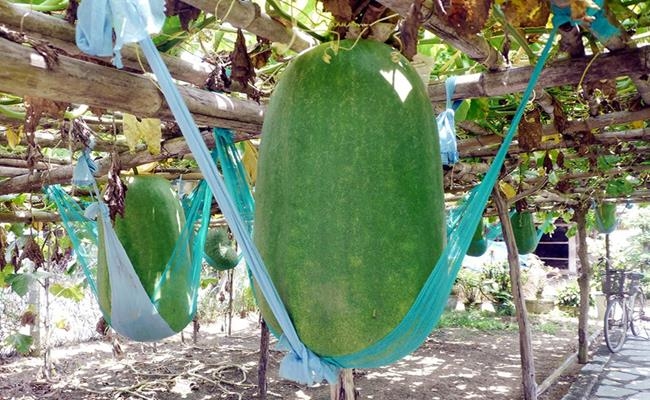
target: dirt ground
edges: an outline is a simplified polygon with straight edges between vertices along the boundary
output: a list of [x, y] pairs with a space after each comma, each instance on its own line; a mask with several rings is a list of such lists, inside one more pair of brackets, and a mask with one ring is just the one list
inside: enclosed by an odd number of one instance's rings
[[[156, 345], [122, 342], [123, 355], [114, 357], [110, 341], [96, 341], [54, 349], [50, 355], [55, 367], [49, 379], [43, 379], [42, 357], [15, 357], [0, 361], [0, 399], [190, 399], [258, 399], [259, 325], [253, 316], [234, 323], [231, 337], [222, 333], [219, 324], [201, 327], [196, 345], [191, 343], [191, 328], [186, 331], [184, 344], [177, 335]], [[453, 400], [460, 399], [522, 399], [518, 334], [513, 320], [513, 329], [494, 331], [480, 331], [456, 328], [437, 329], [417, 351], [394, 364], [374, 370], [355, 370], [355, 383], [360, 399], [398, 400], [409, 399]], [[535, 365], [537, 382], [544, 381], [577, 347], [577, 330], [573, 319], [561, 318], [561, 322], [552, 324], [553, 329], [538, 321], [533, 326]], [[278, 365], [284, 354], [271, 350], [268, 369], [268, 399], [329, 399], [329, 387], [325, 384], [314, 387], [306, 387], [278, 378]], [[575, 365], [555, 384], [538, 398], [542, 400], [559, 400], [568, 389], [580, 367]]]

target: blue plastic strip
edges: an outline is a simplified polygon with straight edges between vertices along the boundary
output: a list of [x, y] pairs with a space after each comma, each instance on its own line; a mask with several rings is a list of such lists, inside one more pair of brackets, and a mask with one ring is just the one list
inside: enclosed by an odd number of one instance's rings
[[459, 153], [457, 149], [457, 145], [455, 123], [455, 109], [453, 106], [451, 98], [455, 89], [456, 81], [456, 76], [451, 76], [445, 81], [446, 95], [446, 109], [436, 117], [436, 121], [439, 135], [440, 151], [443, 165], [452, 165], [458, 162], [459, 158]]
[[599, 41], [604, 42], [615, 36], [620, 35], [621, 31], [610, 22], [605, 13], [605, 0], [594, 0], [594, 3], [599, 6], [599, 9], [591, 8], [587, 8], [586, 15], [593, 18], [593, 21], [589, 24], [583, 21], [576, 21], [572, 19], [570, 7], [558, 7], [552, 2], [551, 6], [553, 15], [552, 21], [554, 26], [558, 27], [566, 23], [570, 23], [573, 25], [587, 25]]

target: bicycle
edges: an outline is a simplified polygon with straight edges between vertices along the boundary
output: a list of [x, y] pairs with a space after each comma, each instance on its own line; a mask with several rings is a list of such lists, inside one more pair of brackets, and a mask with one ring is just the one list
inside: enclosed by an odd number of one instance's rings
[[[650, 316], [645, 316], [645, 302], [646, 298], [640, 282], [644, 275], [638, 272], [619, 270], [607, 270], [602, 291], [607, 295], [607, 305], [604, 320], [604, 334], [607, 347], [613, 353], [618, 352], [623, 346], [627, 338], [628, 327], [634, 336], [638, 336], [645, 332], [645, 337], [648, 338], [647, 329], [645, 322], [650, 321]], [[626, 280], [629, 282], [626, 287]]]

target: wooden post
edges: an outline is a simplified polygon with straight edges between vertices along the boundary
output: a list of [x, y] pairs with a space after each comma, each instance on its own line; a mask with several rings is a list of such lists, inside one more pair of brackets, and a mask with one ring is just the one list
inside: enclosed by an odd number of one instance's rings
[[231, 337], [232, 333], [233, 301], [233, 281], [234, 277], [233, 270], [231, 269], [227, 271], [228, 280], [227, 284], [227, 288], [229, 295], [228, 301], [227, 316], [227, 321], [228, 319], [227, 326], [228, 326], [227, 331], [227, 336]]
[[578, 362], [585, 365], [588, 361], [588, 335], [588, 314], [589, 308], [590, 286], [591, 268], [588, 258], [588, 252], [586, 238], [586, 216], [589, 209], [589, 203], [583, 202], [574, 208], [574, 214], [573, 219], [577, 225], [578, 247], [577, 251], [580, 262], [580, 273], [578, 279], [578, 283], [580, 291], [580, 298], [578, 328]]
[[268, 327], [265, 322], [261, 317], [261, 327], [260, 350], [260, 357], [258, 367], [258, 392], [260, 400], [267, 400], [267, 383], [266, 374], [268, 361], [269, 349], [270, 336]]
[[535, 369], [533, 355], [531, 336], [531, 329], [528, 321], [520, 279], [520, 274], [518, 250], [514, 238], [514, 234], [508, 211], [508, 204], [499, 191], [497, 186], [493, 192], [493, 199], [501, 222], [504, 241], [507, 248], [513, 299], [519, 331], [519, 339], [522, 375], [523, 396], [525, 400], [533, 400], [537, 399], [537, 385], [535, 379]]
[[355, 390], [354, 383], [353, 369], [342, 369], [340, 372], [337, 383], [336, 385], [330, 385], [330, 400], [353, 400], [357, 399], [357, 394]]

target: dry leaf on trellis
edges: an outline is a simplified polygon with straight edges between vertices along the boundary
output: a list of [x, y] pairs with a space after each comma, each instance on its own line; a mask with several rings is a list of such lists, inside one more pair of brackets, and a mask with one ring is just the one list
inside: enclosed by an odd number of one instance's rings
[[417, 54], [418, 32], [420, 25], [421, 15], [421, 9], [423, 0], [416, 0], [410, 5], [408, 14], [402, 21], [399, 28], [400, 32], [401, 48], [401, 52], [408, 60], [412, 60], [414, 55]]
[[187, 31], [190, 23], [198, 18], [200, 14], [201, 10], [179, 0], [165, 0], [165, 7], [167, 16], [173, 16], [178, 15], [180, 24], [182, 29]]
[[564, 168], [564, 163], [565, 157], [564, 152], [560, 151], [559, 151], [556, 159], [556, 163], [559, 168]]
[[500, 190], [504, 195], [506, 199], [510, 199], [514, 198], [516, 194], [516, 190], [513, 186], [508, 183], [503, 181], [499, 181], [498, 185]]
[[501, 7], [508, 22], [515, 27], [536, 27], [545, 26], [548, 20], [550, 13], [550, 6], [548, 1], [544, 0], [506, 0]]
[[234, 90], [247, 94], [253, 100], [259, 101], [260, 93], [253, 85], [255, 81], [256, 73], [247, 51], [245, 40], [242, 30], [238, 28], [234, 51], [230, 54], [231, 68], [231, 73], [230, 77], [233, 83], [238, 83], [239, 87], [237, 88], [233, 87]]
[[488, 19], [492, 3], [492, 0], [452, 0], [451, 5], [447, 10], [447, 18], [449, 22], [459, 34], [464, 35], [476, 34], [480, 32]]
[[127, 189], [128, 189], [120, 178], [121, 165], [118, 154], [114, 153], [111, 157], [111, 165], [108, 172], [108, 183], [105, 190], [104, 199], [108, 207], [111, 220], [114, 221], [117, 215], [124, 216], [125, 200]]
[[16, 128], [8, 127], [6, 130], [6, 134], [9, 148], [14, 149], [21, 141], [24, 135], [23, 126], [20, 126]]
[[135, 151], [137, 145], [141, 139], [146, 143], [149, 153], [153, 155], [160, 154], [161, 146], [162, 133], [160, 120], [155, 118], [146, 118], [139, 120], [133, 115], [124, 112], [123, 117], [123, 131], [128, 145], [131, 152]]
[[526, 113], [521, 120], [519, 124], [517, 137], [519, 146], [522, 150], [529, 151], [539, 148], [542, 140], [542, 131], [541, 114], [538, 109], [534, 109]]
[[544, 169], [547, 174], [551, 172], [554, 168], [552, 160], [549, 153], [548, 154], [548, 150], [545, 154], [543, 161], [543, 165]]
[[42, 116], [48, 116], [57, 119], [62, 120], [69, 105], [69, 103], [53, 101], [52, 100], [31, 96], [24, 96], [24, 100], [26, 112], [25, 125], [25, 132], [29, 134], [35, 132]]
[[353, 8], [350, 0], [322, 0], [323, 10], [327, 12], [330, 12], [335, 19], [340, 22], [352, 22], [355, 16], [353, 14]]
[[42, 251], [39, 245], [35, 242], [34, 238], [30, 236], [27, 239], [23, 247], [23, 250], [19, 260], [20, 261], [27, 259], [31, 260], [34, 264], [36, 269], [40, 268], [45, 264], [45, 259]]
[[259, 69], [267, 65], [268, 61], [272, 55], [271, 44], [269, 40], [258, 36], [256, 45], [251, 51], [250, 59], [252, 64], [255, 69]]

